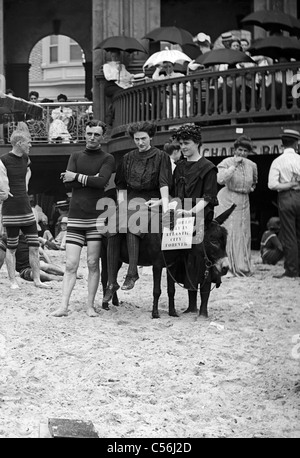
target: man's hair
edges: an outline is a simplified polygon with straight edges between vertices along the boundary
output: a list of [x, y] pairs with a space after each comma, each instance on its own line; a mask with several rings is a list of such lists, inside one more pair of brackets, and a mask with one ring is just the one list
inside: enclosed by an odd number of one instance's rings
[[107, 129], [107, 128], [106, 124], [102, 121], [93, 119], [94, 120], [89, 121], [86, 125], [86, 127], [102, 127], [103, 133], [104, 136]]
[[64, 99], [64, 100], [66, 103], [68, 99], [66, 95], [64, 94], [59, 94], [57, 97], [57, 101], [61, 100], [59, 99]]
[[173, 142], [166, 142], [164, 145], [164, 151], [170, 156], [172, 155], [174, 151], [176, 151], [180, 150], [180, 146], [179, 143]]
[[200, 146], [201, 146], [202, 142], [201, 127], [197, 125], [193, 124], [185, 124], [178, 129], [175, 134], [175, 137], [177, 141], [184, 140], [191, 140], [193, 141]]
[[129, 125], [127, 131], [128, 135], [132, 138], [134, 138], [134, 134], [138, 132], [146, 132], [151, 138], [155, 135], [156, 131], [156, 124], [152, 122], [145, 121], [143, 122], [139, 122], [133, 123]]
[[34, 97], [39, 98], [39, 93], [36, 91], [30, 91], [29, 94], [29, 100], [31, 96], [36, 96]]
[[15, 130], [10, 137], [10, 143], [14, 146], [20, 141], [29, 140], [31, 140], [30, 139], [29, 135], [25, 132], [20, 130]]
[[283, 137], [281, 138], [283, 147], [287, 148], [291, 148], [292, 147], [296, 144], [298, 144], [298, 140], [294, 138], [288, 137], [281, 136]]

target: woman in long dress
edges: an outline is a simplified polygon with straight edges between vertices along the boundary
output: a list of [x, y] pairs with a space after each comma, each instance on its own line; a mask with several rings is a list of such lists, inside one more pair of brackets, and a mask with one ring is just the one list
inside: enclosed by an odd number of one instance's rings
[[216, 216], [220, 214], [227, 209], [235, 202], [236, 208], [224, 224], [228, 232], [227, 247], [227, 252], [230, 268], [230, 272], [235, 276], [248, 276], [252, 274], [251, 269], [251, 231], [250, 210], [249, 193], [254, 191], [258, 178], [257, 165], [252, 161], [246, 158], [252, 150], [252, 142], [249, 137], [242, 135], [234, 142], [234, 156], [224, 159], [218, 166], [218, 171], [217, 180], [220, 185], [225, 185], [218, 193], [219, 206], [216, 207]]

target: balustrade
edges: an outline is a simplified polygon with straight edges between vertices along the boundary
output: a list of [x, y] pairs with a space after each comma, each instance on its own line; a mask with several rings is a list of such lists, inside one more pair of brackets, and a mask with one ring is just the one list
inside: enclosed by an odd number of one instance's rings
[[[146, 120], [156, 122], [160, 130], [167, 130], [187, 122], [194, 122], [206, 125], [213, 125], [284, 120], [298, 120], [300, 113], [300, 78], [299, 61], [262, 67], [253, 67], [229, 70], [220, 72], [206, 70], [183, 77], [137, 84], [131, 88], [124, 90], [116, 95], [113, 100], [114, 120], [111, 132], [111, 137], [123, 136], [129, 123]], [[44, 108], [44, 115], [41, 121], [30, 120], [26, 121], [33, 142], [56, 143], [84, 142], [84, 135], [86, 123], [92, 116], [92, 102], [67, 102], [62, 104], [52, 103], [41, 104]], [[65, 138], [48, 137], [53, 121], [53, 111], [59, 107], [66, 107], [71, 109], [72, 113], [65, 125], [68, 133]], [[7, 122], [3, 125], [6, 144], [11, 134], [18, 124], [8, 118], [14, 115], [8, 115]]]
[[138, 84], [117, 94], [113, 100], [115, 116], [112, 132], [112, 137], [122, 135], [128, 124], [136, 121], [147, 120], [155, 121], [162, 130], [187, 122], [195, 122], [207, 125], [257, 121], [277, 119], [279, 116], [288, 119], [294, 119], [299, 115], [300, 77], [299, 62], [290, 62], [288, 63], [262, 67], [258, 66], [219, 72], [206, 70], [183, 77]]
[[67, 102], [63, 103], [39, 103], [44, 109], [42, 120], [26, 119], [19, 112], [17, 118], [13, 113], [5, 115], [4, 124], [4, 140], [7, 144], [11, 134], [17, 127], [20, 120], [24, 121], [28, 128], [33, 143], [77, 143], [85, 141], [85, 128], [86, 124], [93, 116], [93, 102]]

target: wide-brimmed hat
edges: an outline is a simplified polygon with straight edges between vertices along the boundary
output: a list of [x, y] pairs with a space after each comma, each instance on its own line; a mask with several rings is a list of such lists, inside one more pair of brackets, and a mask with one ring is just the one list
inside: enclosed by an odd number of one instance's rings
[[200, 43], [208, 42], [211, 43], [211, 37], [208, 35], [202, 32], [201, 32], [197, 34], [194, 41]]
[[139, 83], [146, 82], [147, 80], [146, 75], [145, 77], [145, 73], [139, 73], [134, 75], [133, 76], [132, 83], [135, 84], [135, 83]]
[[288, 138], [296, 140], [300, 140], [300, 135], [299, 131], [290, 129], [284, 129], [280, 137], [283, 138]]
[[234, 37], [233, 36], [231, 32], [225, 32], [227, 33], [223, 33], [221, 36], [222, 41], [228, 41], [233, 40]]

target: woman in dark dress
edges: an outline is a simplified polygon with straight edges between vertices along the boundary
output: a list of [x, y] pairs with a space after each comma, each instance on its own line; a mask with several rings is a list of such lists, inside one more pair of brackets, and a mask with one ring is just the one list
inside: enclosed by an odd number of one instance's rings
[[[137, 265], [138, 261], [140, 237], [149, 232], [149, 221], [151, 208], [151, 217], [162, 207], [163, 212], [168, 211], [169, 190], [172, 180], [171, 162], [169, 156], [164, 152], [151, 145], [151, 141], [156, 131], [155, 124], [148, 122], [139, 122], [129, 125], [128, 134], [134, 141], [137, 148], [125, 154], [117, 171], [115, 180], [118, 191], [118, 219], [119, 225], [118, 232], [126, 232], [126, 236], [129, 259], [129, 268], [122, 289], [129, 290], [133, 288], [138, 276]], [[103, 301], [109, 301], [114, 293], [119, 287], [117, 280], [120, 246], [120, 237], [110, 234], [108, 240], [108, 286]], [[126, 205], [127, 212], [121, 211], [121, 207]], [[133, 217], [138, 211], [139, 219]]]
[[201, 127], [193, 124], [187, 124], [182, 126], [176, 131], [175, 138], [179, 143], [185, 160], [179, 162], [173, 173], [173, 185], [171, 191], [172, 196], [179, 199], [182, 209], [177, 209], [177, 213], [184, 216], [195, 216], [195, 225], [196, 235], [194, 238], [192, 248], [188, 253], [188, 257], [187, 264], [189, 273], [188, 278], [177, 280], [185, 283], [186, 288], [193, 290], [199, 276], [198, 250], [204, 236], [205, 225], [209, 224], [214, 217], [214, 207], [218, 204], [217, 195], [218, 191], [217, 178], [217, 167], [210, 161], [201, 155]]

